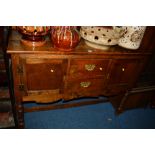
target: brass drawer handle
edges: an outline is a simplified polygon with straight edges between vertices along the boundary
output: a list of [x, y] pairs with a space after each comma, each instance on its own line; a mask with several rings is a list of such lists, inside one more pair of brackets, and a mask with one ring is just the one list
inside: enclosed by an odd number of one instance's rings
[[85, 64], [85, 69], [88, 71], [93, 71], [95, 69], [96, 65], [94, 64]]
[[81, 82], [80, 85], [81, 87], [86, 88], [90, 86], [91, 82]]

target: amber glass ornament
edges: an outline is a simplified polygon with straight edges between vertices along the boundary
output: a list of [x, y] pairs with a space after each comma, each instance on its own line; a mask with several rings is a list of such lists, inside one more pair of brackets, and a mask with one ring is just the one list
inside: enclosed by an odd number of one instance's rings
[[77, 26], [52, 26], [51, 29], [51, 37], [52, 43], [55, 49], [56, 48], [60, 50], [66, 51], [70, 51], [74, 49], [78, 44], [80, 40], [80, 38], [81, 38], [77, 29]]

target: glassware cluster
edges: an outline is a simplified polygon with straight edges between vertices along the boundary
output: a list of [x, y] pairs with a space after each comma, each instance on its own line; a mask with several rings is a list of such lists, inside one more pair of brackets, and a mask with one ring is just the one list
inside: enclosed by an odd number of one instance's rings
[[22, 34], [22, 37], [21, 42], [26, 45], [29, 46], [43, 46], [46, 42], [46, 36], [49, 35], [52, 43], [53, 47], [59, 50], [66, 51], [70, 51], [74, 49], [79, 43], [81, 39], [82, 38], [83, 38], [86, 44], [91, 47], [99, 49], [107, 49], [111, 46], [116, 45], [118, 45], [124, 48], [131, 49], [138, 49], [140, 46], [144, 33], [146, 29], [146, 26], [80, 26], [29, 26], [17, 26], [17, 30]]

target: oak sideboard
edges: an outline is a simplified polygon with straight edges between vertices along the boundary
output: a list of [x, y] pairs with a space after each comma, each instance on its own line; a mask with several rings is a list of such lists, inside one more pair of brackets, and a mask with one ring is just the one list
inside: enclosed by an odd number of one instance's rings
[[[64, 52], [66, 51], [59, 51], [53, 48], [51, 41], [47, 38], [47, 43], [41, 47], [30, 47], [23, 45], [20, 41], [21, 36], [18, 32], [14, 31], [11, 32], [7, 53], [11, 55], [11, 67], [13, 82], [13, 86], [15, 101], [15, 108], [18, 127], [23, 129], [24, 125], [24, 112], [29, 112], [41, 110], [47, 110], [59, 108], [64, 108], [90, 104], [94, 104], [104, 102], [103, 96], [108, 98], [122, 94], [123, 94], [132, 89], [135, 85], [140, 75], [151, 56], [153, 47], [150, 46], [150, 42], [145, 38], [150, 32], [146, 29], [146, 35], [144, 35], [144, 39], [141, 46], [138, 50], [131, 50], [115, 46], [110, 47], [107, 51], [92, 48], [86, 45], [82, 39], [77, 47], [72, 51]], [[85, 97], [92, 98], [92, 101], [84, 101], [76, 103], [70, 103], [74, 99], [84, 98]], [[29, 107], [24, 107], [24, 104], [28, 104], [28, 102], [34, 102], [44, 104], [43, 106]], [[55, 103], [60, 100], [64, 100], [65, 104], [57, 104]]]

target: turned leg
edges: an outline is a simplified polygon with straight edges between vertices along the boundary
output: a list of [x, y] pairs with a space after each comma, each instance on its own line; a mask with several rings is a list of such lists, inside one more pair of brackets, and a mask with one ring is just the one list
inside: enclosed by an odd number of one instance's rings
[[17, 103], [16, 106], [16, 115], [17, 119], [15, 120], [17, 120], [17, 124], [18, 128], [21, 128], [19, 129], [24, 128], [24, 108], [22, 103]]

